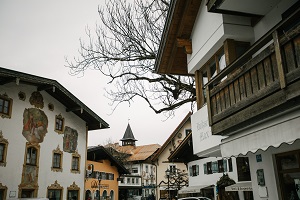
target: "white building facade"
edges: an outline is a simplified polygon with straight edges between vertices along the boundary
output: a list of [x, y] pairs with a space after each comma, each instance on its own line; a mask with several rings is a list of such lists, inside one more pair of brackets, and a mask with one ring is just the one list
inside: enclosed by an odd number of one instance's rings
[[[107, 128], [108, 124], [95, 114], [75, 97], [58, 83], [56, 81], [26, 74], [1, 68], [0, 71], [1, 80], [9, 80], [0, 86], [1, 115], [0, 150], [0, 199], [12, 199], [24, 197], [45, 197], [59, 199], [84, 199], [84, 186], [85, 168], [87, 144], [87, 135], [89, 130]], [[79, 109], [79, 113], [71, 110], [76, 105]], [[97, 124], [88, 121], [93, 119]]]
[[[300, 85], [299, 78], [300, 55], [299, 50], [299, 24], [300, 2], [295, 0], [245, 1], [226, 0], [222, 1], [213, 0], [203, 1], [173, 1], [164, 32], [156, 66], [158, 73], [182, 74], [184, 67], [187, 74], [194, 74], [196, 82], [198, 111], [203, 105], [207, 105], [208, 120], [213, 136], [227, 136], [221, 140], [220, 149], [223, 158], [238, 157], [247, 157], [249, 161], [253, 194], [249, 199], [267, 199], [278, 200], [300, 199], [299, 184], [300, 177], [299, 142], [300, 137], [299, 126], [299, 89]], [[231, 187], [228, 191], [240, 189]], [[184, 56], [187, 59], [180, 62]], [[174, 66], [167, 66], [170, 62]], [[183, 20], [178, 23], [178, 19]]]

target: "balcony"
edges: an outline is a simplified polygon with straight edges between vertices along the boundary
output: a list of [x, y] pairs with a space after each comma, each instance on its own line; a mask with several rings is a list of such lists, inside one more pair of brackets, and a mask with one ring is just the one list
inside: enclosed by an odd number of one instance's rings
[[254, 44], [244, 54], [234, 61], [206, 85], [206, 94], [209, 117], [209, 121], [213, 134], [229, 135], [233, 132], [261, 121], [280, 114], [284, 111], [288, 110], [300, 105], [300, 14], [299, 7], [293, 13], [278, 24]]

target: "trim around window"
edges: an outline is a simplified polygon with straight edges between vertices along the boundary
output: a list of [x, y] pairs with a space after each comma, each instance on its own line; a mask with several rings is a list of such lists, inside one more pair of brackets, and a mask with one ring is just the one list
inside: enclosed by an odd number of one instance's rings
[[8, 140], [4, 138], [3, 139], [3, 134], [1, 130], [0, 133], [0, 166], [5, 167], [6, 165], [7, 150], [8, 148]]
[[64, 130], [65, 120], [62, 116], [61, 114], [57, 115], [55, 117], [55, 124], [54, 131], [60, 134], [63, 134]]
[[0, 114], [2, 118], [11, 118], [12, 108], [13, 100], [11, 98], [10, 99], [6, 93], [2, 95], [0, 95]]
[[77, 151], [74, 151], [76, 152], [72, 154], [71, 167], [71, 173], [80, 173], [80, 160], [81, 156], [79, 155]]
[[59, 200], [61, 200], [63, 195], [63, 187], [59, 184], [58, 183], [56, 179], [55, 183], [47, 187], [47, 196], [50, 200], [52, 196], [53, 197], [52, 195], [56, 195], [54, 194], [49, 193], [52, 191], [54, 192], [57, 191], [60, 191], [60, 195]]
[[[55, 172], [61, 172], [63, 171], [62, 167], [63, 155], [63, 151], [60, 150], [60, 149], [58, 145], [57, 147], [54, 151], [53, 149], [52, 160], [52, 165], [51, 170]], [[60, 160], [57, 160], [58, 159]]]

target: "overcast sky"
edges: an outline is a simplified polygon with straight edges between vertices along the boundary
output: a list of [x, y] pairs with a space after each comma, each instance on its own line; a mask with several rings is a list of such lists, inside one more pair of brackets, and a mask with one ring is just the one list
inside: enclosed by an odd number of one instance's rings
[[131, 107], [126, 104], [121, 104], [114, 113], [110, 114], [113, 108], [109, 106], [110, 101], [104, 97], [104, 88], [109, 87], [106, 83], [109, 81], [98, 72], [90, 70], [86, 71], [85, 75], [80, 77], [75, 77], [68, 74], [68, 68], [64, 67], [65, 63], [65, 57], [71, 58], [76, 55], [79, 47], [79, 38], [86, 39], [85, 31], [86, 27], [94, 28], [98, 18], [97, 9], [98, 5], [104, 5], [105, 0], [5, 0], [0, 0], [0, 67], [11, 69], [40, 76], [57, 80], [60, 83], [90, 108], [110, 125], [110, 129], [90, 132], [88, 144], [93, 145], [104, 144], [108, 141], [119, 141], [122, 137], [129, 121], [138, 145], [151, 144], [157, 143], [162, 145], [188, 112], [188, 108], [183, 108], [176, 112], [176, 116], [166, 121], [164, 115], [156, 115], [144, 102], [137, 99]]

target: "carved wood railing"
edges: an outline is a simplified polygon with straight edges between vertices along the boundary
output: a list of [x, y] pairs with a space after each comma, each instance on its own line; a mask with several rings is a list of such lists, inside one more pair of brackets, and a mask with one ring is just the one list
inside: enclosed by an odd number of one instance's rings
[[[252, 46], [248, 51], [232, 63], [216, 77], [208, 83], [206, 88], [209, 119], [211, 126], [233, 115], [284, 88], [288, 85], [300, 79], [300, 30], [299, 9], [288, 18], [277, 25]], [[245, 120], [252, 118], [264, 111], [258, 107], [249, 116], [245, 116]], [[288, 27], [291, 23], [295, 25], [292, 28]], [[261, 48], [270, 44], [260, 52]], [[221, 132], [220, 127], [215, 133]], [[277, 102], [269, 102], [275, 104]]]

